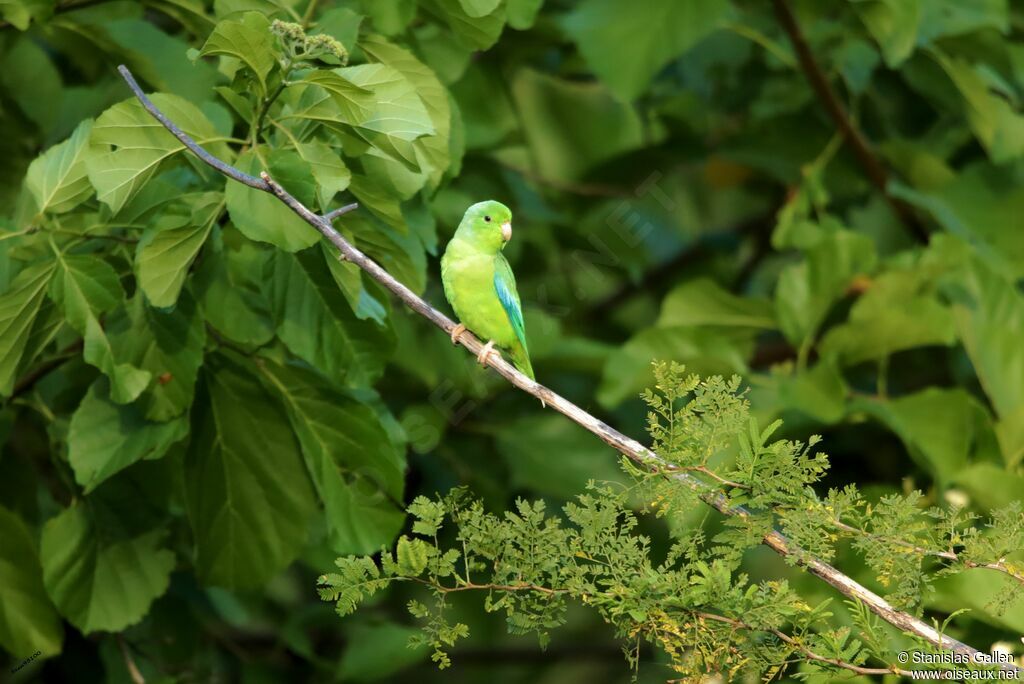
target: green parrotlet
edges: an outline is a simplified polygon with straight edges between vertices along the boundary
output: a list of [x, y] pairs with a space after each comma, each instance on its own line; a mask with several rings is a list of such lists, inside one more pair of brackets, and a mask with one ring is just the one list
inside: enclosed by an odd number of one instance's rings
[[498, 201], [486, 201], [472, 205], [467, 211], [441, 259], [442, 280], [446, 297], [461, 322], [452, 332], [452, 342], [456, 343], [460, 334], [467, 328], [488, 343], [477, 358], [480, 363], [485, 363], [487, 356], [495, 346], [507, 352], [514, 366], [533, 380], [534, 374], [529, 356], [525, 327], [514, 275], [502, 251], [511, 236], [511, 211]]

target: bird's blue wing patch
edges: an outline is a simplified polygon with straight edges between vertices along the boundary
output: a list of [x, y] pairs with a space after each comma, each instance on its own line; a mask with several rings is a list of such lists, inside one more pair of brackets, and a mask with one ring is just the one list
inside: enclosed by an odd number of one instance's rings
[[495, 266], [494, 285], [499, 299], [511, 323], [515, 333], [524, 350], [526, 350], [527, 346], [524, 322], [514, 276], [510, 267], [504, 256], [500, 254], [496, 257]]

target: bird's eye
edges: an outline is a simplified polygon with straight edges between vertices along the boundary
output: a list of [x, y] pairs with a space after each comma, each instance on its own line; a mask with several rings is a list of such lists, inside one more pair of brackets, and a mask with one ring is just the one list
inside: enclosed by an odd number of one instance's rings
[[486, 222], [490, 222], [491, 221], [491, 217], [489, 216], [485, 216], [484, 219]]

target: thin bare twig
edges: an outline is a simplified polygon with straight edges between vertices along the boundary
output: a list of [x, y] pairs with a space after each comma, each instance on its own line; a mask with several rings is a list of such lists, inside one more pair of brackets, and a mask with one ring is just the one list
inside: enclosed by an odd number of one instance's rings
[[145, 679], [134, 662], [125, 640], [121, 634], [117, 634], [117, 641], [127, 670], [133, 684], [145, 684]]
[[[179, 129], [150, 102], [125, 66], [118, 68], [133, 92], [147, 110], [200, 159], [225, 175], [253, 188], [271, 193], [330, 241], [344, 259], [357, 265], [414, 311], [450, 335], [456, 323], [434, 308], [341, 236], [324, 217], [314, 213], [263, 172], [260, 179], [245, 174], [209, 154]], [[627, 457], [647, 468], [662, 469], [670, 465], [637, 441], [616, 430], [583, 409], [521, 373], [498, 354], [486, 357], [486, 364], [512, 385], [541, 400], [544, 404], [575, 422]], [[825, 562], [801, 554], [800, 564], [844, 595], [862, 602], [879, 617], [901, 630], [917, 636], [937, 647], [972, 657], [981, 654], [976, 649], [946, 635], [912, 615], [896, 610], [884, 599]], [[725, 497], [687, 473], [672, 474], [673, 480], [696, 491], [705, 502], [726, 515], [744, 517], [752, 515], [744, 508], [730, 505]], [[790, 541], [778, 531], [771, 531], [761, 542], [783, 556], [791, 556], [796, 552]], [[457, 340], [476, 357], [484, 345], [471, 333], [465, 332]], [[1008, 665], [1004, 668], [1017, 671], [1016, 666]]]
[[889, 193], [888, 188], [889, 172], [872, 149], [870, 144], [850, 118], [814, 56], [793, 13], [786, 0], [772, 0], [777, 18], [789, 37], [798, 61], [811, 87], [840, 132], [848, 142], [870, 181], [883, 196], [897, 215], [917, 240], [927, 244], [929, 238], [928, 232], [909, 206]]
[[831, 522], [836, 529], [852, 534], [900, 546], [918, 555], [946, 560], [956, 563], [960, 563], [965, 567], [975, 569], [985, 569], [1003, 573], [1019, 584], [1024, 585], [1024, 573], [1007, 564], [1004, 559], [994, 562], [979, 562], [964, 558], [953, 550], [939, 551], [923, 547], [902, 540], [883, 537], [860, 528], [843, 522], [834, 518]]
[[447, 593], [478, 590], [495, 591], [523, 591], [540, 593], [551, 596], [568, 593], [568, 589], [556, 589], [534, 584], [525, 583], [521, 584], [504, 584], [488, 583], [484, 584], [466, 583], [451, 587], [444, 586], [419, 577], [408, 577], [413, 581], [426, 585], [442, 593]]
[[323, 217], [326, 221], [331, 222], [338, 218], [359, 208], [359, 203], [350, 203], [326, 213]]

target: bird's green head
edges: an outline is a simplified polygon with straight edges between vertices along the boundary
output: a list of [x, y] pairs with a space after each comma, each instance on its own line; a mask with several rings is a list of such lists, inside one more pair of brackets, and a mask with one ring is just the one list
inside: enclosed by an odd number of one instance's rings
[[481, 248], [497, 252], [502, 249], [511, 237], [511, 211], [502, 203], [495, 201], [484, 201], [473, 205], [468, 209], [459, 227], [459, 233], [463, 235]]

